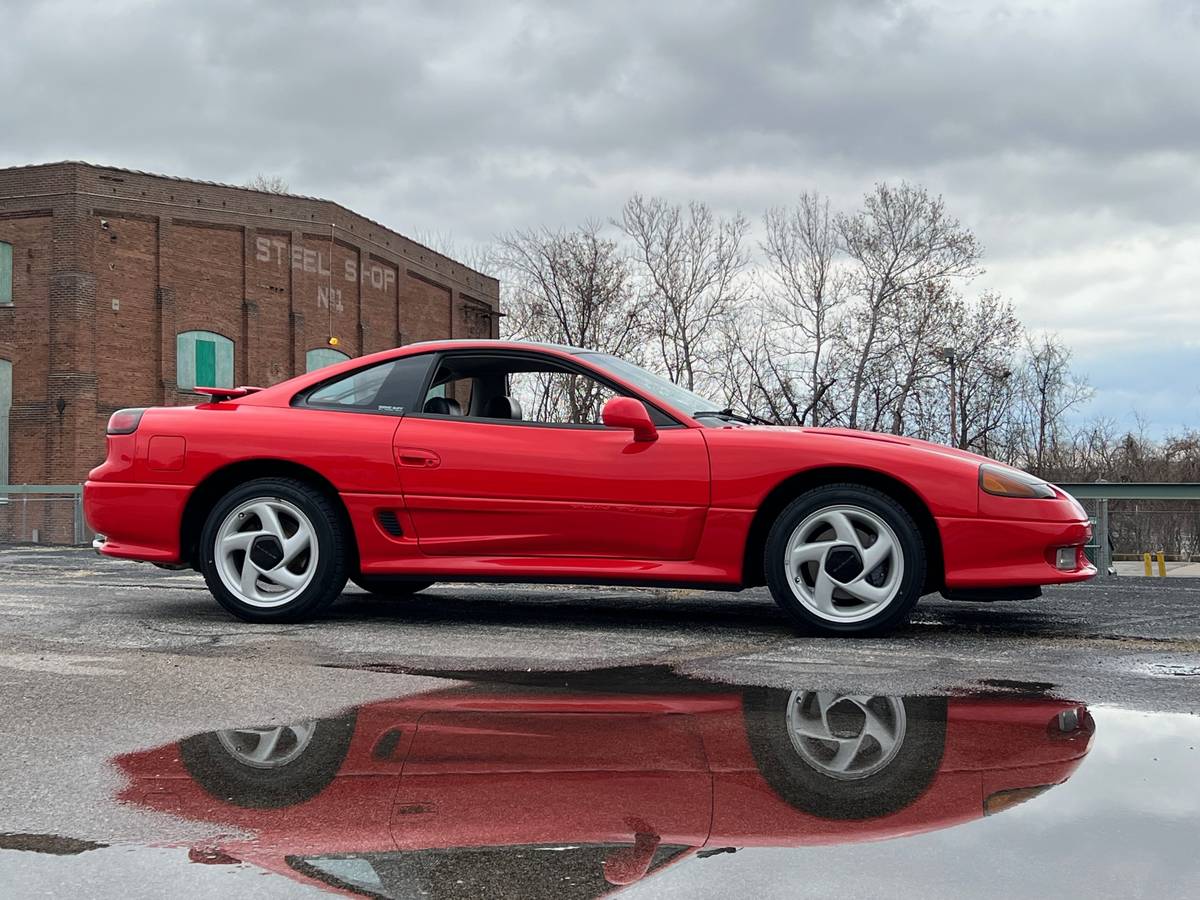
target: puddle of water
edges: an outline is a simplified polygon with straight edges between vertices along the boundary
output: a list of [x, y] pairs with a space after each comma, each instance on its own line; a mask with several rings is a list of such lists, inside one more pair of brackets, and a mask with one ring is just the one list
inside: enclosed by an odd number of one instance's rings
[[894, 697], [717, 685], [677, 678], [582, 674], [533, 678], [521, 675], [368, 704], [334, 717], [276, 727], [226, 728], [113, 759], [125, 782], [114, 801], [170, 822], [185, 820], [209, 831], [203, 839], [163, 843], [107, 846], [62, 835], [0, 835], [0, 894], [122, 896], [334, 893], [370, 897], [596, 897], [623, 890], [630, 896], [820, 896], [1021, 897], [1086, 893], [1091, 896], [1185, 896], [1200, 891], [1200, 857], [1193, 846], [1200, 820], [1200, 718], [1103, 708], [1031, 694]]

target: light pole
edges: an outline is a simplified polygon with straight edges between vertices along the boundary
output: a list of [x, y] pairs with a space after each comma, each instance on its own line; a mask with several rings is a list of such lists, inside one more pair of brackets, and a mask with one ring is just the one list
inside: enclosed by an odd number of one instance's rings
[[949, 368], [949, 406], [950, 428], [950, 446], [958, 447], [956, 397], [956, 347], [944, 347], [941, 351], [942, 358], [947, 361]]

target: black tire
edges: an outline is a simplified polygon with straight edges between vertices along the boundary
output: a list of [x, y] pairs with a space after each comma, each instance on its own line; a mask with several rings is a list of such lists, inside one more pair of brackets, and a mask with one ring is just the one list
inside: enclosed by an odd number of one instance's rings
[[434, 585], [434, 581], [410, 581], [382, 576], [360, 575], [349, 578], [353, 583], [364, 591], [383, 598], [389, 598], [402, 599], [424, 590]]
[[834, 820], [863, 820], [889, 815], [905, 809], [927, 789], [941, 765], [945, 744], [947, 703], [944, 697], [871, 698], [901, 704], [906, 720], [904, 737], [892, 759], [877, 771], [855, 780], [834, 779], [805, 758], [792, 741], [786, 712], [795, 695], [789, 691], [770, 689], [750, 689], [743, 694], [744, 714], [748, 741], [761, 774], [777, 795], [801, 812]]
[[[324, 610], [339, 596], [347, 580], [346, 530], [340, 512], [325, 494], [305, 482], [286, 478], [266, 478], [250, 481], [230, 491], [210, 511], [200, 536], [200, 570], [215, 599], [232, 615], [249, 622], [295, 622], [310, 619]], [[244, 601], [224, 584], [217, 567], [215, 543], [222, 521], [240, 505], [258, 498], [266, 500], [278, 499], [294, 505], [307, 517], [313, 529], [318, 549], [316, 569], [310, 582], [295, 598], [280, 606], [258, 607]]]
[[[804, 493], [789, 504], [778, 516], [769, 531], [764, 550], [764, 569], [767, 583], [774, 599], [802, 634], [828, 636], [874, 636], [889, 632], [906, 622], [922, 593], [926, 574], [926, 554], [920, 530], [906, 509], [890, 496], [873, 488], [849, 483], [842, 483], [819, 487]], [[876, 515], [892, 529], [904, 562], [897, 592], [875, 615], [857, 621], [841, 622], [822, 618], [802, 604], [792, 589], [791, 576], [785, 563], [785, 552], [794, 531], [813, 513], [835, 506], [858, 507]]]
[[355, 728], [356, 714], [352, 712], [340, 717], [317, 720], [310, 740], [297, 757], [275, 768], [256, 767], [242, 762], [222, 740], [222, 735], [232, 735], [234, 730], [204, 733], [179, 741], [180, 759], [192, 778], [211, 796], [239, 807], [265, 809], [292, 806], [313, 798], [330, 784], [346, 757]]

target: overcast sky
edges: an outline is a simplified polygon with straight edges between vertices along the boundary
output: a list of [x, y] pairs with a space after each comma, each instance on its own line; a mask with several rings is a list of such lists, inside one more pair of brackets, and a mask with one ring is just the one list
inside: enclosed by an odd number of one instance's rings
[[1013, 300], [1028, 326], [1060, 332], [1099, 391], [1090, 411], [1130, 422], [1136, 408], [1157, 432], [1200, 423], [1200, 5], [1189, 0], [929, 3], [846, 0], [791, 2], [446, 2], [137, 3], [124, 1], [0, 2], [5, 42], [0, 58], [0, 166], [71, 158], [238, 184], [259, 172], [282, 175], [296, 192], [329, 197], [415, 237], [437, 234], [464, 247], [516, 226], [610, 218], [632, 191], [699, 200], [753, 217], [812, 188], [849, 208], [876, 180], [912, 179], [945, 196], [951, 211], [976, 230], [985, 247], [987, 272], [971, 289], [994, 288]]

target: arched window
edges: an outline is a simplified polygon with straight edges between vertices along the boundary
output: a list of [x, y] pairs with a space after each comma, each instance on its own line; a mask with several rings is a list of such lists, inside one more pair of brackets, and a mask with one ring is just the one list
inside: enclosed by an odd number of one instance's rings
[[13, 248], [9, 243], [0, 242], [0, 307], [13, 304]]
[[13, 394], [12, 375], [12, 366], [11, 361], [0, 359], [0, 485], [9, 484], [9, 429], [10, 413]]
[[330, 365], [348, 360], [350, 356], [340, 351], [324, 347], [306, 351], [306, 371], [310, 372]]
[[176, 362], [178, 387], [188, 392], [198, 386], [233, 388], [233, 367], [234, 345], [232, 340], [215, 333], [204, 331], [190, 331], [177, 334], [177, 353]]

